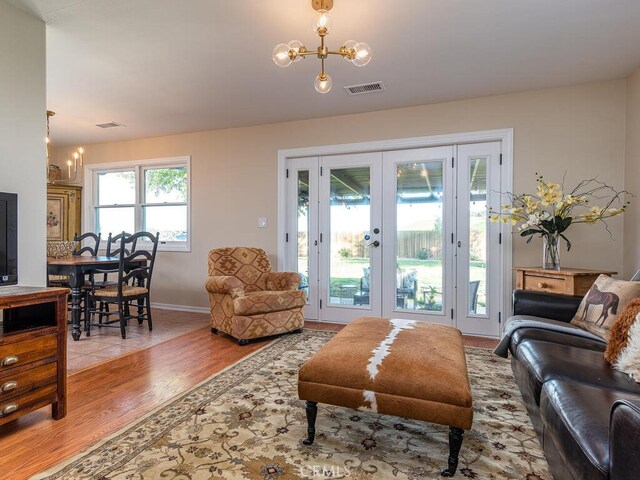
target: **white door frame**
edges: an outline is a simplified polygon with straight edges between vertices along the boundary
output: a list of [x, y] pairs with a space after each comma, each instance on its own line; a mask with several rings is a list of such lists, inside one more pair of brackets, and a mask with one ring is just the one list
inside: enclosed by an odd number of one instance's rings
[[[286, 164], [289, 159], [328, 155], [371, 152], [440, 146], [455, 144], [476, 143], [498, 141], [502, 142], [502, 170], [500, 192], [512, 191], [513, 179], [513, 140], [514, 132], [513, 128], [502, 129], [428, 136], [334, 145], [316, 146], [292, 149], [278, 150], [278, 209], [277, 232], [277, 263], [279, 271], [284, 268], [286, 252]], [[503, 284], [500, 290], [500, 299], [502, 323], [500, 327], [501, 332], [506, 318], [511, 315], [512, 267], [512, 239], [510, 226], [501, 224], [502, 242], [503, 246], [500, 256]]]

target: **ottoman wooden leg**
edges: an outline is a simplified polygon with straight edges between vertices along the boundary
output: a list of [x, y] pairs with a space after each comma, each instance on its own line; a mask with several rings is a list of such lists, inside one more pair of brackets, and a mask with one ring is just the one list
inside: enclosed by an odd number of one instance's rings
[[443, 469], [440, 474], [444, 477], [453, 477], [456, 471], [458, 464], [458, 457], [463, 440], [464, 430], [458, 428], [450, 427], [449, 436], [449, 447], [450, 451], [448, 461], [448, 468]]
[[315, 437], [315, 426], [317, 414], [317, 402], [310, 401], [306, 401], [306, 411], [308, 426], [307, 432], [308, 434], [308, 438], [302, 442], [305, 445], [312, 445], [314, 441]]

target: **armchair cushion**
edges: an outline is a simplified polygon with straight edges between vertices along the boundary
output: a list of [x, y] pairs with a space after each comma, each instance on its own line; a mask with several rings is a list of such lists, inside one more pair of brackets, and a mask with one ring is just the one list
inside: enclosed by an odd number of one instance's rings
[[211, 293], [227, 294], [232, 296], [234, 298], [244, 295], [244, 285], [238, 278], [231, 276], [209, 276], [205, 286], [207, 290]]
[[300, 284], [301, 278], [299, 274], [291, 272], [272, 272], [268, 274], [267, 281], [267, 290], [272, 291], [279, 291], [296, 290]]
[[295, 290], [289, 290], [287, 291], [268, 291], [251, 293], [246, 295], [235, 298], [233, 303], [234, 307], [234, 314], [238, 316], [244, 316], [289, 310], [298, 307], [303, 307], [306, 303], [306, 296], [303, 291]]

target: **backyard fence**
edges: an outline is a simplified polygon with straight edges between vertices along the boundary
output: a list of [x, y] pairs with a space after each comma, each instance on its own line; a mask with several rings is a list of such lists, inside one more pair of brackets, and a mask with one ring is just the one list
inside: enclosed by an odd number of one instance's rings
[[[397, 241], [398, 257], [403, 258], [413, 258], [427, 260], [442, 260], [442, 236], [441, 232], [433, 230], [427, 231], [421, 231], [399, 231]], [[366, 257], [366, 246], [369, 242], [364, 239], [365, 232], [341, 232], [332, 235], [331, 240], [334, 251], [343, 252], [342, 255], [346, 257]]]

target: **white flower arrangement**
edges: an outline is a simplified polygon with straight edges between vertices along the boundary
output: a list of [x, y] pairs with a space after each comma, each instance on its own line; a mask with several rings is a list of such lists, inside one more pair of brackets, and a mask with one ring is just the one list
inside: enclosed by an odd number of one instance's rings
[[[561, 184], [546, 181], [543, 176], [537, 175], [537, 185], [536, 194], [525, 194], [517, 195], [507, 192], [512, 201], [508, 204], [502, 205], [499, 213], [489, 208], [489, 217], [492, 222], [501, 222], [515, 226], [522, 237], [528, 237], [527, 244], [531, 241], [535, 234], [557, 242], [557, 237], [564, 239], [567, 244], [567, 250], [571, 249], [571, 243], [564, 233], [572, 224], [583, 223], [591, 224], [602, 222], [606, 225], [606, 219], [623, 214], [627, 208], [630, 202], [624, 200], [624, 196], [630, 192], [616, 190], [612, 187], [595, 179], [583, 180], [569, 192], [565, 193]], [[603, 206], [596, 206], [592, 204], [596, 202], [602, 202]]]

